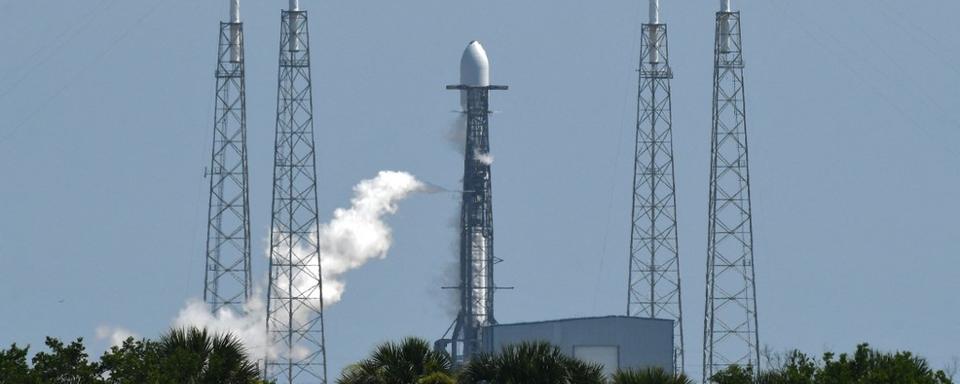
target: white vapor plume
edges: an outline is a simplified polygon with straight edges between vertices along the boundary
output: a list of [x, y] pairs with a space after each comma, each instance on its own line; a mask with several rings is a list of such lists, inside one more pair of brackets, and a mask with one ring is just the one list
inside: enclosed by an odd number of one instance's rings
[[[432, 189], [407, 172], [381, 171], [376, 177], [362, 181], [354, 187], [350, 207], [334, 210], [332, 221], [319, 225], [319, 232], [312, 234], [311, 241], [320, 248], [320, 261], [315, 253], [299, 245], [292, 250], [295, 257], [312, 258], [307, 264], [321, 266], [323, 283], [323, 304], [330, 305], [340, 302], [346, 286], [343, 275], [347, 272], [361, 267], [372, 260], [385, 258], [392, 244], [392, 230], [384, 221], [384, 217], [396, 212], [400, 201], [417, 192], [430, 192]], [[302, 346], [293, 346], [291, 351], [283, 351], [269, 340], [266, 330], [266, 307], [261, 290], [255, 290], [255, 294], [243, 308], [243, 314], [224, 308], [213, 314], [209, 305], [198, 299], [189, 300], [173, 322], [173, 327], [193, 327], [204, 328], [214, 333], [230, 333], [243, 341], [251, 356], [275, 358], [289, 353], [295, 361], [311, 352]], [[308, 308], [319, 308], [320, 298], [316, 275], [298, 274], [293, 281], [293, 290], [311, 299], [307, 306], [295, 306], [294, 323], [303, 324], [311, 314]], [[96, 330], [98, 338], [109, 338], [115, 344], [119, 344], [132, 333], [121, 328], [101, 327]]]
[[460, 113], [451, 123], [445, 135], [445, 139], [456, 152], [463, 155], [465, 152], [466, 137], [467, 133], [466, 122], [466, 114]]
[[222, 308], [214, 314], [211, 309], [204, 301], [197, 299], [189, 300], [173, 322], [173, 326], [177, 328], [190, 327], [204, 328], [214, 334], [230, 334], [242, 340], [250, 356], [265, 356], [273, 358], [278, 355], [276, 350], [268, 340], [266, 332], [266, 308], [263, 300], [258, 298], [262, 295], [256, 295], [244, 305], [244, 314], [239, 314], [227, 308]]
[[108, 340], [111, 346], [121, 346], [129, 337], [137, 338], [138, 336], [133, 332], [124, 328], [107, 326], [99, 326], [95, 331], [96, 340]]
[[493, 164], [494, 160], [494, 158], [492, 154], [488, 153], [482, 153], [478, 151], [475, 151], [474, 155], [474, 159], [480, 162], [485, 165], [489, 166]]
[[355, 186], [350, 208], [336, 210], [331, 221], [320, 226], [318, 241], [320, 247], [324, 297], [324, 304], [333, 304], [340, 301], [345, 285], [343, 278], [344, 273], [362, 266], [371, 260], [385, 258], [392, 242], [392, 230], [383, 220], [384, 215], [393, 214], [398, 210], [397, 203], [415, 192], [426, 192], [429, 188], [413, 176], [403, 172], [381, 171], [375, 178], [363, 181]]

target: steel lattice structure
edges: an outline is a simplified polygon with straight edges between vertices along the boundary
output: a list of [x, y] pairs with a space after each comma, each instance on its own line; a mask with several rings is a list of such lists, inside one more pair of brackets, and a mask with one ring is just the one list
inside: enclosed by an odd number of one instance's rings
[[673, 75], [668, 61], [667, 25], [659, 23], [643, 24], [636, 133], [628, 295], [627, 314], [632, 316], [669, 319], [674, 321], [674, 372], [683, 372], [684, 359], [680, 274], [677, 231], [673, 145], [672, 140], [671, 83]]
[[218, 62], [216, 73], [216, 104], [212, 156], [209, 171], [210, 181], [204, 299], [216, 311], [226, 307], [237, 313], [243, 313], [243, 305], [251, 295], [251, 259], [246, 123], [245, 71], [243, 49], [243, 25], [239, 22], [220, 23]]
[[319, 229], [310, 54], [307, 12], [291, 6], [291, 10], [282, 12], [278, 87], [269, 282], [267, 310], [267, 335], [278, 349], [277, 356], [267, 356], [264, 373], [265, 377], [280, 383], [326, 383], [326, 354], [323, 315], [322, 286], [319, 245], [317, 235]]
[[731, 365], [750, 366], [759, 369], [758, 328], [754, 264], [747, 135], [746, 122], [740, 13], [726, 9], [717, 13], [716, 28], [714, 85], [709, 208], [703, 370], [704, 382], [717, 372]]
[[481, 154], [488, 154], [490, 150], [488, 117], [489, 113], [489, 90], [506, 90], [507, 86], [477, 86], [459, 85], [446, 88], [466, 92], [466, 141], [461, 211], [460, 266], [460, 286], [456, 287], [460, 292], [460, 310], [454, 324], [452, 339], [439, 341], [439, 345], [449, 344], [449, 351], [455, 364], [462, 364], [481, 349], [482, 332], [485, 326], [497, 324], [494, 315], [494, 294], [497, 288], [494, 282], [494, 264], [500, 261], [494, 255], [492, 191], [490, 162], [483, 160]]

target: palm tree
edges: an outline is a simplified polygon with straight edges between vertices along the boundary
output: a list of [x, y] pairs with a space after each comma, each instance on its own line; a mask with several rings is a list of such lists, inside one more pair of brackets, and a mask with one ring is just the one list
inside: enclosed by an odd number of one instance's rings
[[496, 384], [601, 384], [605, 382], [601, 366], [587, 363], [564, 355], [560, 349], [548, 343], [539, 342], [535, 343], [524, 343], [505, 347], [498, 355], [481, 354], [472, 358], [459, 375], [459, 384], [469, 384], [491, 383]]
[[259, 383], [260, 372], [258, 366], [248, 358], [245, 348], [239, 340], [230, 334], [210, 334], [205, 328], [173, 329], [159, 340], [159, 348], [162, 359], [162, 368], [176, 383], [191, 384], [212, 383], [235, 384], [248, 384]]
[[413, 338], [408, 338], [399, 343], [386, 343], [377, 347], [370, 358], [361, 361], [346, 368], [336, 383], [340, 384], [454, 384], [452, 373], [452, 363], [446, 354], [432, 350], [429, 343], [423, 339]]
[[625, 370], [619, 371], [612, 377], [612, 384], [693, 384], [693, 380], [688, 377], [684, 374], [674, 375], [659, 367], [653, 367], [641, 370]]

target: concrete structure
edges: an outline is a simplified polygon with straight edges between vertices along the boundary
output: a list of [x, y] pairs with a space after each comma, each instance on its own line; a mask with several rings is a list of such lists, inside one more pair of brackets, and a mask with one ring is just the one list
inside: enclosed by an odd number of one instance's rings
[[660, 367], [669, 372], [673, 372], [673, 341], [674, 329], [672, 320], [619, 316], [579, 318], [523, 323], [493, 325], [485, 328], [483, 335], [483, 348], [486, 353], [494, 353], [506, 346], [523, 342], [545, 341], [557, 346], [566, 354], [583, 360], [603, 364], [605, 373], [609, 375], [620, 369], [654, 367]]

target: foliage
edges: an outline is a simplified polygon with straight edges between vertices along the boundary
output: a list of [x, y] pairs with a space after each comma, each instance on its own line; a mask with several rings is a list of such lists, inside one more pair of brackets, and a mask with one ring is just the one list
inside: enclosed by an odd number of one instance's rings
[[172, 330], [161, 338], [158, 344], [159, 353], [161, 357], [161, 368], [169, 379], [176, 383], [212, 383], [239, 384], [256, 383], [260, 375], [257, 365], [247, 358], [245, 348], [239, 340], [229, 335], [211, 335], [204, 329], [191, 328]]
[[33, 366], [32, 370], [35, 378], [42, 383], [101, 384], [99, 364], [89, 362], [82, 338], [65, 345], [61, 340], [47, 337], [45, 343], [50, 351], [37, 353], [32, 360]]
[[408, 338], [399, 343], [386, 343], [376, 348], [371, 357], [349, 367], [343, 373], [336, 383], [345, 384], [449, 384], [455, 383], [452, 374], [452, 364], [448, 356], [441, 352], [433, 351], [427, 341], [415, 338]]
[[612, 384], [694, 384], [693, 380], [683, 374], [676, 376], [659, 367], [655, 367], [639, 370], [622, 370], [617, 372], [612, 378]]
[[131, 384], [164, 382], [164, 372], [161, 368], [161, 356], [157, 342], [146, 340], [136, 340], [129, 338], [119, 346], [113, 346], [101, 356], [101, 368], [108, 384]]
[[32, 365], [27, 364], [28, 349], [14, 345], [5, 351], [0, 351], [0, 384], [215, 384], [266, 384], [259, 380], [260, 371], [256, 365], [247, 358], [243, 345], [231, 335], [211, 335], [204, 330], [194, 329], [172, 330], [158, 341], [129, 339], [105, 352], [99, 362], [90, 362], [81, 338], [67, 345], [55, 338], [46, 338], [47, 351], [37, 353], [32, 360]]
[[741, 367], [737, 365], [733, 365], [717, 373], [709, 379], [711, 383], [720, 384], [754, 384], [753, 371], [752, 367]]
[[4, 351], [0, 351], [0, 383], [36, 383], [37, 381], [28, 363], [27, 357], [29, 348], [20, 348], [14, 343], [9, 350]]
[[790, 353], [785, 363], [781, 366], [753, 377], [752, 369], [732, 366], [711, 378], [711, 382], [718, 384], [885, 384], [889, 383], [906, 384], [953, 384], [951, 379], [945, 372], [932, 370], [924, 359], [918, 357], [909, 352], [884, 353], [873, 350], [866, 344], [860, 344], [852, 356], [844, 353], [837, 356], [832, 353], [824, 353], [820, 363], [802, 353], [795, 351]]
[[459, 374], [459, 384], [477, 384], [481, 383], [506, 384], [600, 384], [605, 382], [601, 366], [587, 363], [564, 355], [557, 347], [542, 343], [525, 343], [505, 347], [499, 354], [481, 354], [473, 358]]

